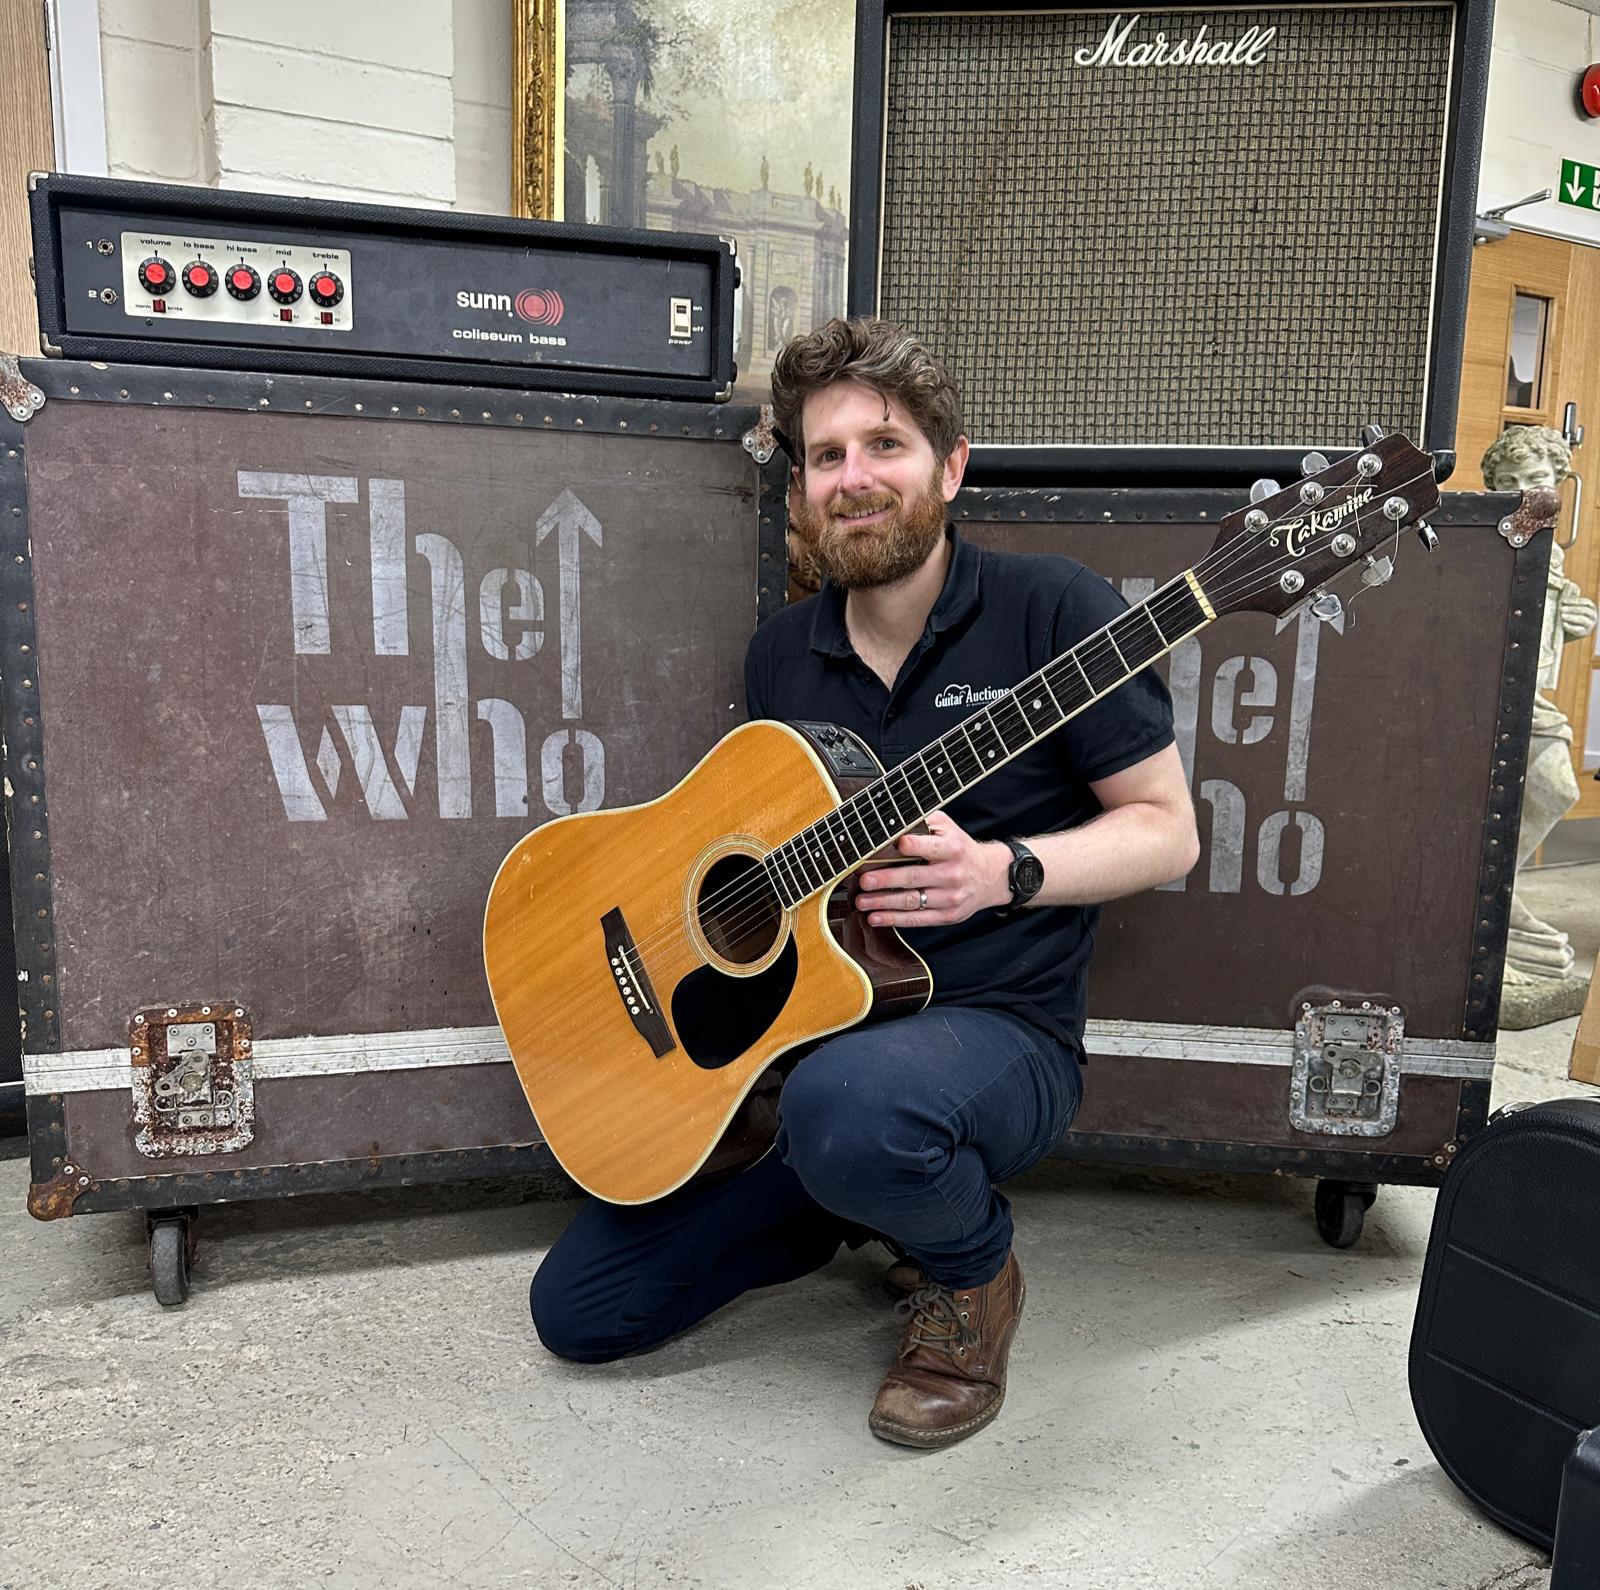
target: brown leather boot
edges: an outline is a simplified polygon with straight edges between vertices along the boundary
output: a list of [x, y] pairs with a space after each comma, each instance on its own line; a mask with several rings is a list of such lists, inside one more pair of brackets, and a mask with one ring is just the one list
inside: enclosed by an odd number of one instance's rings
[[907, 1256], [902, 1254], [897, 1256], [881, 1277], [881, 1283], [885, 1292], [897, 1302], [909, 1296], [927, 1284], [926, 1276], [919, 1265]]
[[929, 1283], [896, 1306], [909, 1315], [897, 1362], [882, 1383], [868, 1420], [872, 1433], [890, 1442], [926, 1448], [949, 1445], [974, 1433], [993, 1419], [1004, 1401], [1008, 1355], [1025, 1299], [1024, 1280], [1013, 1252], [993, 1281], [981, 1287], [950, 1290]]

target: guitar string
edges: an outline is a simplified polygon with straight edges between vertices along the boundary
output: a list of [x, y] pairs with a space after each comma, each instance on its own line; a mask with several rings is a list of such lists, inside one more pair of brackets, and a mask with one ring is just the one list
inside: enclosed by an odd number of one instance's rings
[[[769, 906], [775, 897], [779, 906], [783, 903], [772, 883], [764, 866], [758, 866], [755, 871], [760, 876], [753, 878], [748, 875], [726, 886], [726, 894], [709, 896], [699, 904], [701, 910], [727, 911], [733, 908], [736, 902], [741, 905], [748, 904], [755, 906], [754, 913], [739, 919], [730, 919], [720, 925], [724, 933], [731, 933], [736, 936], [770, 914]], [[1257, 540], [1269, 530], [1287, 522], [1293, 516], [1292, 512], [1254, 532], [1244, 532], [1203, 560], [1193, 571], [1198, 579], [1203, 570], [1209, 577], [1236, 564], [1250, 554], [1251, 548], [1247, 543], [1253, 538]], [[848, 800], [821, 817], [784, 843], [788, 845], [812, 828], [820, 828], [821, 832], [818, 837], [826, 839], [839, 848], [841, 836], [853, 847], [855, 842], [842, 815], [844, 807], [858, 798], [852, 795]], [[869, 795], [872, 790], [884, 787], [892, 809], [901, 823], [899, 833], [914, 825], [904, 823], [892, 790], [887, 788], [887, 781], [896, 772], [906, 768], [911, 761], [924, 758], [930, 748], [925, 748], [886, 771], [856, 795]], [[1247, 592], [1248, 578], [1230, 587], [1215, 585], [1208, 591], [1208, 595], [1214, 594], [1220, 601], [1239, 600], [1241, 591], [1248, 595], [1253, 595], [1270, 588], [1276, 581], [1276, 569], [1272, 576], [1254, 589]], [[1110, 645], [1123, 671], [1123, 677], [1111, 688], [1115, 689], [1149, 663], [1141, 664], [1139, 668], [1129, 671], [1116, 650], [1114, 640], [1109, 636], [1110, 624], [1101, 630], [1079, 642], [1078, 646], [1093, 646], [1102, 642]], [[675, 923], [660, 930], [646, 939], [636, 942], [632, 947], [642, 955], [647, 947], [652, 953], [665, 942], [687, 937]], [[1180, 573], [1142, 604], [1142, 609], [1153, 613], [1160, 598], [1180, 590], [1187, 594], [1188, 589], [1184, 574]], [[1086, 652], [1081, 659], [1077, 655], [1078, 647], [1045, 665], [1046, 670], [1070, 655], [1078, 662], [1087, 684], [1088, 674], [1084, 664], [1098, 665], [1111, 660], [1106, 654], [1102, 644], [1097, 655]], [[806, 888], [805, 892], [786, 909], [793, 909], [804, 900], [837, 882], [837, 877], [830, 878], [825, 876], [824, 881]], [[975, 723], [987, 714], [979, 713], [957, 725], [938, 741], [933, 743], [938, 744], [963, 731], [969, 723]], [[1093, 702], [1110, 691], [1099, 693], [1081, 707], [1076, 708], [1050, 727], [1053, 729], [1093, 704]], [[1431, 477], [1432, 472], [1431, 465], [1428, 471], [1402, 480], [1395, 489], [1402, 489], [1422, 479]], [[880, 823], [884, 820], [875, 800], [868, 800], [861, 809], [869, 810]], [[796, 866], [791, 869], [801, 885], [809, 884], [809, 878]], [[963, 780], [963, 788], [947, 798], [953, 800], [979, 780]], [[915, 800], [915, 790], [907, 773], [905, 779], [909, 791]], [[1296, 561], [1292, 556], [1283, 559], [1279, 567], [1286, 567]], [[977, 754], [969, 733], [965, 737], [975, 758]], [[937, 785], [928, 774], [925, 762], [923, 772], [937, 792]], [[896, 837], [896, 833], [891, 833], [881, 842], [886, 845]], [[1358, 529], [1361, 522], [1360, 509], [1354, 511]], [[1241, 548], [1232, 558], [1222, 556], [1236, 548]], [[1041, 734], [1020, 749], [1026, 750], [1039, 739]], [[840, 829], [837, 833], [832, 826], [835, 818], [839, 819]], [[859, 861], [846, 868], [847, 872], [860, 866], [863, 862]], [[824, 864], [828, 861], [825, 852], [817, 851]], [[1020, 685], [1008, 693], [1008, 697], [1014, 698]], [[1213, 557], [1218, 560], [1214, 569], [1208, 567]], [[777, 881], [794, 881], [784, 879], [780, 873]], [[947, 755], [947, 760], [953, 764], [955, 759]], [[980, 761], [978, 765], [982, 769], [984, 764]], [[1114, 625], [1118, 620], [1111, 620]], [[1160, 632], [1159, 622], [1156, 627]], [[1150, 662], [1157, 660], [1151, 657]], [[1170, 650], [1169, 646], [1162, 650]]]
[[[1293, 556], [1286, 556], [1270, 568], [1268, 577], [1255, 587], [1248, 589], [1250, 580], [1260, 573], [1259, 569], [1231, 586], [1215, 584], [1208, 587], [1201, 575], [1214, 581], [1218, 575], [1250, 556], [1253, 548], [1267, 532], [1288, 522], [1301, 510], [1298, 506], [1255, 531], [1244, 531], [1208, 555], [1192, 570], [1209, 597], [1217, 601], [1236, 601], [1269, 589], [1276, 583], [1280, 573], [1297, 561]], [[784, 905], [763, 864], [753, 869], [757, 877], [747, 875], [726, 886], [724, 895], [712, 894], [699, 903], [699, 910], [723, 913], [736, 909], [753, 908], [745, 914], [719, 923], [720, 932], [735, 938], [770, 915], [770, 904]], [[899, 810], [893, 791], [887, 788], [887, 781], [893, 774], [906, 768], [912, 761], [925, 758], [931, 747], [925, 748], [885, 771], [870, 784], [799, 832], [804, 833], [813, 828], [821, 828], [820, 837], [831, 841], [836, 848], [841, 848], [841, 838], [853, 848], [855, 843], [843, 814], [845, 807], [883, 786], [892, 810], [900, 817]], [[1118, 688], [1136, 673], [1155, 661], [1155, 657], [1129, 672], [1109, 632], [1118, 619], [1113, 619], [1110, 624], [1081, 641], [1061, 657], [1053, 659], [1035, 674], [1042, 677], [1045, 671], [1070, 656], [1077, 661], [1087, 683], [1089, 667], [1112, 661], [1105, 651], [1108, 646], [1123, 670], [1123, 676], [1111, 689]], [[665, 944], [680, 941], [688, 937], [679, 924], [673, 924], [630, 946], [641, 958], [648, 952], [653, 954]], [[1142, 610], [1153, 615], [1162, 597], [1177, 594], [1193, 597], [1185, 577], [1186, 571], [1176, 576], [1145, 601], [1139, 609], [1128, 609], [1130, 613]], [[823, 883], [810, 886], [788, 909], [794, 909], [806, 899], [837, 883], [837, 877], [826, 877]], [[936, 745], [963, 731], [969, 723], [975, 723], [986, 716], [992, 717], [992, 709], [987, 709], [955, 726], [937, 741]], [[1100, 692], [1082, 706], [1065, 715], [1044, 732], [1048, 733], [1111, 692]], [[1402, 480], [1395, 486], [1394, 491], [1402, 490], [1421, 480], [1431, 478], [1433, 472], [1431, 464], [1429, 469]], [[857, 807], [858, 811], [870, 811], [881, 824], [884, 820], [876, 801], [870, 798]], [[963, 787], [947, 798], [953, 801], [979, 780], [963, 781]], [[793, 871], [801, 885], [810, 881], [796, 866]], [[1028, 749], [1044, 735], [1037, 735], [1012, 756]], [[923, 773], [937, 793], [937, 785], [929, 774], [924, 761]], [[1362, 522], [1361, 509], [1356, 509], [1353, 514], [1358, 530]], [[909, 774], [904, 774], [904, 781], [915, 799], [915, 788], [911, 784]], [[892, 832], [882, 840], [883, 846], [891, 843], [898, 834]], [[1078, 647], [1096, 647], [1096, 651], [1078, 655]], [[1014, 700], [1021, 684], [1010, 691], [1005, 699]], [[845, 870], [852, 871], [864, 864], [865, 857]], [[902, 818], [899, 833], [904, 833], [913, 824], [905, 824]], [[1397, 520], [1396, 538], [1404, 528]], [[801, 835], [796, 834], [783, 844], [790, 844]], [[768, 857], [784, 847], [780, 846], [768, 852]], [[1155, 627], [1165, 637], [1160, 622]], [[972, 740], [969, 733], [966, 737], [970, 749]], [[1172, 648], [1164, 645], [1161, 655]], [[954, 758], [946, 757], [953, 767]], [[1350, 485], [1359, 485], [1360, 481], [1351, 481]], [[837, 818], [837, 831], [832, 827]], [[778, 881], [786, 881], [780, 873]], [[828, 860], [822, 852], [824, 864]]]
[[[926, 760], [929, 748], [925, 748], [892, 768], [887, 770], [867, 788], [860, 791], [854, 796], [818, 819], [805, 830], [801, 830], [802, 835], [812, 829], [819, 830], [817, 838], [831, 844], [836, 848], [842, 848], [841, 840], [853, 848], [856, 842], [851, 834], [845, 809], [854, 802], [858, 813], [864, 811], [871, 814], [878, 823], [884, 822], [883, 814], [872, 792], [881, 789], [887, 798], [902, 832], [908, 827], [899, 811], [898, 798], [888, 782], [895, 772], [900, 772], [908, 794], [916, 801], [916, 790], [908, 769], [914, 761], [922, 761], [923, 775], [938, 794], [937, 782], [929, 775]], [[748, 900], [757, 907], [756, 915], [742, 920], [732, 919], [722, 925], [725, 931], [737, 932], [750, 926], [763, 915], [769, 914], [769, 905], [777, 891], [771, 886], [773, 880], [765, 869], [761, 869], [761, 875], [757, 878], [746, 877], [733, 884], [726, 886], [731, 893], [724, 898], [716, 895], [708, 896], [705, 903], [708, 909], [727, 909], [738, 899]], [[1115, 641], [1102, 630], [1078, 644], [1096, 649], [1084, 652], [1080, 658], [1077, 654], [1077, 647], [1073, 648], [1072, 654], [1082, 670], [1086, 664], [1097, 669], [1102, 664], [1110, 663], [1111, 659], [1106, 653], [1106, 643], [1111, 646], [1123, 675], [1117, 682], [1117, 687], [1139, 669], [1129, 671], [1119, 652], [1115, 652]], [[1202, 561], [1195, 571], [1197, 575], [1203, 571], [1211, 579], [1217, 570], [1225, 570], [1249, 555], [1251, 548], [1247, 545], [1233, 557], [1226, 557], [1222, 555], [1248, 540], [1249, 535], [1258, 536], [1272, 526], [1268, 524], [1261, 532], [1248, 533], [1232, 539], [1226, 547], [1218, 550], [1215, 564], [1211, 565], [1211, 558]], [[836, 882], [837, 878], [830, 880], [825, 876], [824, 883], [811, 885], [808, 873], [799, 866], [800, 857], [805, 854], [803, 850], [791, 860], [790, 877], [779, 871], [776, 882], [794, 885], [797, 878], [801, 886], [809, 885], [793, 904], [828, 886], [830, 881]], [[1144, 608], [1152, 614], [1161, 611], [1159, 604], [1162, 597], [1170, 595], [1173, 590], [1186, 587], [1184, 576], [1180, 574], [1146, 601]], [[1212, 592], [1221, 600], [1236, 598], [1246, 582], [1226, 587], [1213, 583]], [[814, 848], [809, 858], [809, 866], [816, 867], [829, 861], [825, 851]], [[976, 723], [985, 716], [981, 712], [941, 737], [941, 742], [956, 734], [961, 733], [968, 723]], [[975, 758], [977, 754], [971, 734], [965, 734], [968, 748]], [[978, 780], [963, 780], [963, 789], [946, 798], [953, 799]], [[660, 941], [660, 933], [645, 941], [653, 950]], [[1015, 707], [1015, 697], [1021, 692], [1020, 684], [1008, 693]], [[1424, 476], [1419, 475], [1403, 480], [1400, 484], [1403, 488]], [[1360, 510], [1356, 510], [1355, 516], [1358, 527], [1362, 524]], [[1069, 716], [1074, 716], [1093, 702], [1075, 709]], [[1020, 749], [1025, 750], [1041, 736], [1036, 736]], [[1268, 579], [1259, 589], [1269, 589], [1273, 580]], [[801, 836], [797, 834], [784, 843], [786, 847]], [[858, 802], [857, 796], [869, 796], [865, 802]], [[1055, 659], [1045, 667], [1050, 667], [1064, 659]], [[662, 930], [669, 935], [673, 932], [672, 926]], [[953, 764], [957, 759], [949, 756], [947, 751], [946, 758]], [[894, 836], [892, 832], [883, 842], [887, 844]], [[1095, 699], [1110, 692], [1098, 692]], [[1084, 679], [1088, 683], [1088, 672], [1084, 670]], [[852, 868], [861, 865], [859, 861], [852, 864]], [[1281, 525], [1286, 519], [1281, 519], [1275, 522]], [[1061, 719], [1051, 728], [1058, 727]], [[1049, 688], [1049, 681], [1045, 680], [1046, 688]], [[982, 768], [983, 764], [980, 760], [977, 765]], [[1161, 626], [1158, 622], [1156, 627], [1160, 630]], [[1169, 646], [1162, 650], [1171, 650]], [[863, 824], [863, 832], [867, 831]]]
[[[1243, 558], [1249, 555], [1250, 547], [1248, 543], [1254, 542], [1258, 543], [1263, 535], [1270, 529], [1287, 522], [1292, 518], [1297, 510], [1291, 510], [1278, 519], [1261, 528], [1261, 530], [1252, 532], [1242, 532], [1237, 536], [1233, 538], [1221, 548], [1217, 548], [1192, 569], [1197, 579], [1200, 578], [1202, 570], [1206, 570], [1212, 577], [1235, 565]], [[1224, 590], [1221, 586], [1207, 589], [1208, 598], [1214, 597], [1221, 600], [1239, 600], [1241, 591], [1248, 595], [1253, 595], [1270, 588], [1276, 582], [1274, 578], [1268, 578], [1251, 590], [1245, 591], [1248, 580], [1242, 581], [1238, 584]], [[1151, 595], [1142, 606], [1147, 609], [1152, 609], [1159, 598], [1176, 590], [1181, 586], [1184, 591], [1190, 591], [1183, 573], [1181, 573]], [[644, 944], [649, 944], [652, 950], [659, 949], [663, 943], [669, 940], [673, 935], [673, 931], [668, 929], [653, 936], [649, 939], [636, 944], [632, 947], [634, 952], [642, 957]], [[55, 1068], [56, 1072], [61, 1073], [71, 1072], [80, 1073], [98, 1069], [103, 1062], [92, 1061], [79, 1065]], [[1432, 474], [1431, 469], [1401, 481], [1394, 489], [1398, 491], [1421, 480], [1430, 478]], [[1397, 553], [1399, 540], [1406, 527], [1404, 522], [1396, 522], [1393, 538], [1395, 542]], [[830, 885], [825, 883], [814, 888], [790, 909], [794, 909], [811, 895], [819, 893]], [[899, 768], [905, 767], [906, 763], [902, 762], [894, 767], [886, 770], [875, 783], [885, 779]], [[1085, 641], [1079, 641], [1078, 646], [1104, 637], [1105, 631], [1100, 631], [1093, 635], [1085, 637]], [[759, 896], [763, 891], [770, 893], [770, 886], [763, 882], [755, 892], [758, 904], [760, 903]], [[1075, 646], [1061, 658], [1053, 659], [1044, 666], [1049, 668], [1077, 650]], [[1219, 559], [1215, 569], [1207, 570], [1207, 566], [1214, 557]], [[957, 724], [951, 733], [962, 728], [965, 722], [974, 720], [982, 714], [975, 714], [973, 720], [963, 720], [963, 724]], [[1228, 558], [1221, 556], [1236, 548], [1240, 549], [1235, 556]], [[688, 937], [680, 928], [677, 932], [676, 937], [682, 939]], [[1130, 673], [1112, 689], [1119, 688], [1121, 683], [1125, 683], [1127, 679], [1134, 676]], [[1361, 520], [1360, 510], [1356, 510], [1355, 516], [1359, 527]], [[1147, 662], [1134, 671], [1136, 673], [1151, 665]], [[887, 845], [897, 836], [891, 835], [883, 841]], [[1037, 742], [1037, 738], [1028, 745], [1021, 748], [1025, 751]], [[971, 788], [970, 784], [950, 799], [959, 798], [959, 794], [965, 792], [965, 788]], [[1287, 559], [1281, 567], [1287, 567], [1295, 560]], [[1051, 728], [1060, 726], [1068, 719], [1064, 718]], [[923, 752], [914, 753], [920, 757], [929, 748], [924, 748]], [[36, 1058], [43, 1059], [50, 1058], [47, 1056], [41, 1055]], [[824, 821], [834, 814], [825, 814]], [[737, 884], [729, 887], [736, 890]], [[702, 906], [710, 903], [701, 901]], [[856, 863], [857, 868], [864, 863]], [[1035, 671], [1042, 674], [1043, 669]], [[1086, 706], [1077, 710], [1086, 710]], [[1046, 730], [1046, 734], [1053, 731]], [[758, 917], [751, 920], [760, 920]], [[835, 808], [836, 813], [840, 808]], [[1359, 591], [1353, 594], [1361, 594]], [[1157, 659], [1151, 659], [1152, 663]], [[1074, 711], [1073, 716], [1078, 715]], [[1201, 587], [1205, 588], [1203, 582]], [[1129, 608], [1130, 612], [1135, 610]]]

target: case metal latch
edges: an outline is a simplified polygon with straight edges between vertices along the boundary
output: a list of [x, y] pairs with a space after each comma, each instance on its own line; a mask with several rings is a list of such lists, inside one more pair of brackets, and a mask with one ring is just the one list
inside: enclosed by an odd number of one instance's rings
[[130, 1023], [129, 1038], [137, 1148], [149, 1157], [226, 1153], [241, 1149], [252, 1140], [254, 1111], [251, 1021], [243, 1006], [221, 1000], [214, 1003], [153, 1007], [136, 1012]]
[[1363, 1000], [1359, 1006], [1335, 1000], [1323, 1006], [1304, 1005], [1295, 1027], [1295, 1046], [1290, 1097], [1290, 1121], [1299, 1132], [1380, 1137], [1393, 1129], [1397, 1121], [1404, 1025], [1400, 1009]]

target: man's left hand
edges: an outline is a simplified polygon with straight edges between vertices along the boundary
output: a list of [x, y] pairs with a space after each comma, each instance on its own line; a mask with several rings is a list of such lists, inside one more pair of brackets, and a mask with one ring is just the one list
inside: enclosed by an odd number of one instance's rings
[[1013, 854], [1004, 843], [976, 841], [942, 811], [933, 811], [925, 820], [928, 834], [905, 834], [896, 843], [897, 851], [911, 859], [908, 863], [870, 869], [860, 876], [856, 908], [868, 913], [871, 925], [899, 928], [959, 924], [982, 909], [1010, 904], [1009, 869]]

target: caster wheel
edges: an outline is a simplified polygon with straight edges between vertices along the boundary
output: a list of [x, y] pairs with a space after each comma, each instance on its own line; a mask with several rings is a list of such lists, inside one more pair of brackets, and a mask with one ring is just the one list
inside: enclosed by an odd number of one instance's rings
[[158, 1302], [167, 1307], [180, 1306], [186, 1301], [190, 1290], [190, 1263], [188, 1221], [167, 1219], [152, 1221], [149, 1228], [149, 1264], [153, 1291]]
[[1376, 1199], [1375, 1184], [1324, 1180], [1317, 1184], [1314, 1202], [1315, 1220], [1319, 1235], [1331, 1246], [1342, 1249], [1352, 1247], [1359, 1239], [1363, 1231], [1365, 1215]]

